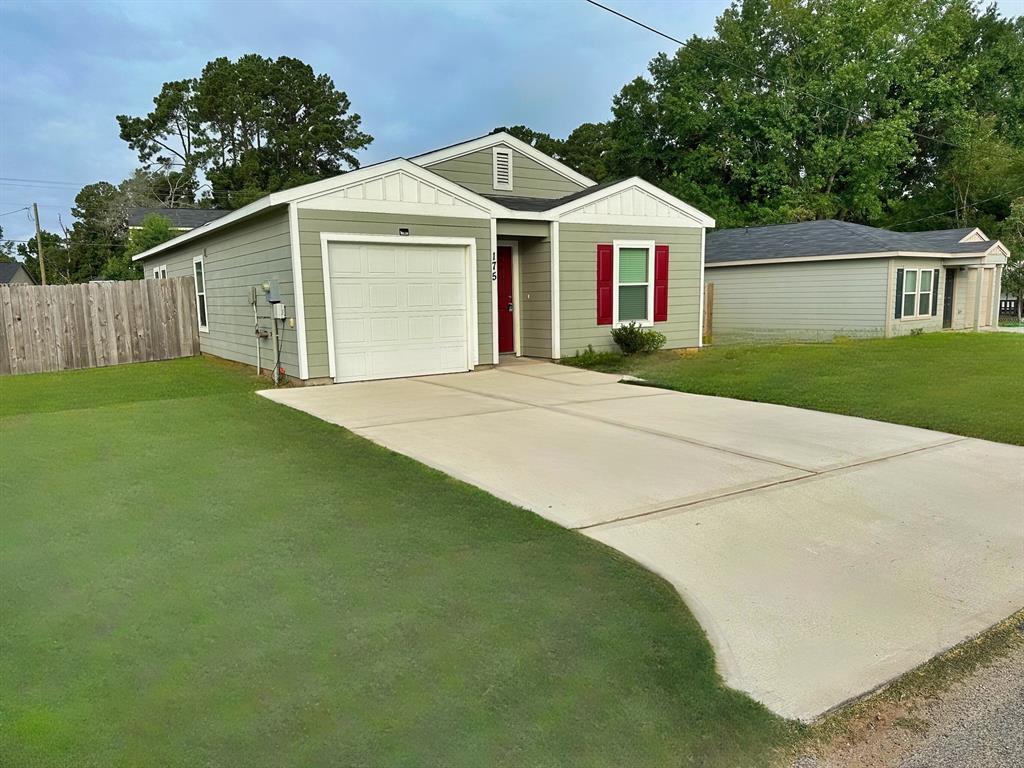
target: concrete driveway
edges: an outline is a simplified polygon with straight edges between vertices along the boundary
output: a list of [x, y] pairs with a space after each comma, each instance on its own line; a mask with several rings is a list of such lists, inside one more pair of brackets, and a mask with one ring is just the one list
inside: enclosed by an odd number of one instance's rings
[[808, 720], [874, 688], [1024, 606], [1024, 449], [919, 429], [772, 405], [676, 393], [617, 382], [617, 377], [540, 362], [520, 362], [483, 372], [264, 392], [264, 396], [339, 425], [620, 550], [673, 583], [707, 631], [725, 681], [785, 716]]

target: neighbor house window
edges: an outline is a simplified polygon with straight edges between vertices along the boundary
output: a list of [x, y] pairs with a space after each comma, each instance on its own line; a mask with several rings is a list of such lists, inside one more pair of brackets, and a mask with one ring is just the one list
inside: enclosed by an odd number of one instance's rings
[[202, 256], [194, 258], [193, 263], [198, 316], [199, 331], [208, 331], [207, 306], [206, 299], [205, 280], [204, 261]]
[[934, 290], [933, 279], [934, 271], [930, 269], [924, 269], [918, 270], [910, 269], [904, 272], [902, 317], [917, 317], [930, 315], [932, 308], [932, 295]]
[[636, 322], [645, 325], [653, 324], [653, 304], [654, 242], [616, 241], [614, 245], [614, 273], [616, 282], [614, 292], [614, 325]]
[[155, 279], [167, 277], [167, 271], [166, 264], [158, 267], [154, 267], [153, 272], [153, 276]]

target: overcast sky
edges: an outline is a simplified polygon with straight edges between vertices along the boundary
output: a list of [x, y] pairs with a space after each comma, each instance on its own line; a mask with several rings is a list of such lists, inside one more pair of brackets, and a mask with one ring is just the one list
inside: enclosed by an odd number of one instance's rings
[[[360, 155], [362, 163], [415, 154], [485, 133], [499, 125], [521, 124], [562, 137], [580, 123], [608, 119], [612, 96], [627, 82], [645, 71], [648, 61], [671, 43], [579, 0], [408, 2], [292, 2], [146, 2], [16, 2], [0, 0], [0, 214], [37, 201], [45, 229], [56, 230], [58, 212], [69, 222], [69, 208], [80, 186], [103, 179], [117, 184], [137, 166], [136, 157], [119, 138], [115, 114], [145, 115], [163, 82], [197, 75], [208, 60], [254, 52], [270, 57], [286, 55], [304, 60], [318, 73], [328, 73], [348, 95], [375, 142]], [[712, 33], [714, 20], [729, 0], [605, 0], [608, 4], [682, 39]], [[25, 239], [33, 231], [24, 211], [0, 217], [6, 238]], [[1003, 14], [1024, 13], [1024, 0], [1000, 0]]]

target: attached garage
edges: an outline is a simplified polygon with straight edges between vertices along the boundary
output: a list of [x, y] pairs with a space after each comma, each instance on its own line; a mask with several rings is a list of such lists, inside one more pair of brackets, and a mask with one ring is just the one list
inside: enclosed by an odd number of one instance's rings
[[325, 296], [328, 309], [328, 344], [335, 381], [341, 382], [468, 371], [474, 367], [476, 315], [473, 298], [472, 267], [476, 260], [474, 239], [359, 236], [323, 234]]

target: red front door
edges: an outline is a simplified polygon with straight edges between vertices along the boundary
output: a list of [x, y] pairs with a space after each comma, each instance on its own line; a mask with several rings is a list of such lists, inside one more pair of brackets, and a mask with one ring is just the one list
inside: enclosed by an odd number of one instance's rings
[[514, 315], [512, 265], [512, 248], [508, 246], [497, 246], [497, 284], [498, 306], [498, 347], [499, 353], [514, 353]]

